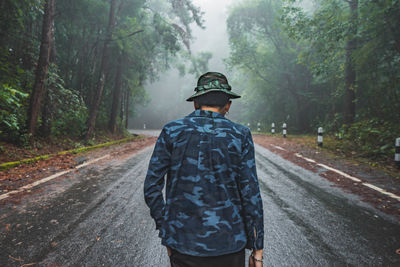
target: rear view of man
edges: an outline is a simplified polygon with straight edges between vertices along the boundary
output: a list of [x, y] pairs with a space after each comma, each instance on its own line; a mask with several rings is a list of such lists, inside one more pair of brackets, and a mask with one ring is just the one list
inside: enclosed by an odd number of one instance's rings
[[[254, 147], [250, 131], [247, 127], [232, 122], [223, 116], [229, 111], [231, 104], [230, 99], [241, 97], [231, 91], [231, 87], [224, 75], [214, 72], [209, 72], [199, 77], [195, 94], [186, 100], [194, 102], [195, 111], [188, 116], [165, 125], [157, 141], [150, 163], [144, 186], [145, 200], [155, 221], [163, 245], [167, 247], [172, 267], [245, 267], [244, 248], [253, 249], [248, 266], [262, 267], [262, 254], [264, 233], [263, 228], [263, 211], [256, 170], [254, 155]], [[166, 187], [166, 200], [164, 201], [162, 191], [165, 183], [164, 178], [167, 174]]]

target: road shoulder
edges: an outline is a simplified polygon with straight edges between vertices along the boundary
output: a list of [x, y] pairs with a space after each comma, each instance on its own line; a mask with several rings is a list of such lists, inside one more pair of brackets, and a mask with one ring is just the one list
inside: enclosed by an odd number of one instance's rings
[[18, 203], [23, 196], [31, 193], [29, 186], [49, 177], [66, 172], [75, 171], [77, 167], [82, 167], [86, 164], [95, 161], [98, 165], [105, 161], [123, 161], [123, 160], [131, 157], [140, 151], [154, 143], [156, 139], [153, 137], [144, 136], [143, 138], [138, 139], [128, 142], [114, 145], [79, 154], [65, 153], [67, 154], [57, 155], [48, 159], [21, 165], [8, 170], [0, 172], [0, 195], [4, 195], [10, 192], [21, 189], [23, 187], [27, 187], [26, 190], [22, 190], [16, 194], [14, 194], [6, 199], [0, 200], [0, 206], [1, 206], [8, 202]]
[[[317, 174], [322, 178], [331, 181], [336, 186], [347, 192], [358, 195], [364, 201], [370, 204], [379, 210], [387, 214], [395, 216], [400, 221], [400, 201], [389, 195], [400, 196], [400, 181], [396, 178], [363, 164], [356, 164], [342, 158], [334, 157], [321, 149], [315, 149], [281, 137], [254, 134], [253, 138], [256, 143], [279, 155], [283, 158]], [[382, 190], [388, 194], [381, 193], [377, 188]]]

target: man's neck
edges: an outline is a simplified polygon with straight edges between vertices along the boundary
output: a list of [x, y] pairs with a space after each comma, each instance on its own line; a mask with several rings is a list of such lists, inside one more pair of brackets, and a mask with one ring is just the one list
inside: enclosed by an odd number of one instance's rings
[[221, 110], [221, 109], [217, 107], [213, 107], [203, 106], [199, 109], [206, 111], [210, 111], [219, 113], [224, 114]]

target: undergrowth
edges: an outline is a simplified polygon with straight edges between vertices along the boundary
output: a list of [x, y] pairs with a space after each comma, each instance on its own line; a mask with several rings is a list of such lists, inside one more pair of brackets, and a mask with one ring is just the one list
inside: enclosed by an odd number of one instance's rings
[[77, 154], [81, 153], [100, 148], [107, 147], [112, 145], [119, 144], [125, 142], [141, 139], [143, 137], [139, 136], [133, 136], [126, 138], [107, 142], [89, 146], [85, 146], [69, 150], [63, 151], [53, 154], [48, 155], [44, 155], [32, 158], [20, 160], [18, 161], [8, 162], [1, 164], [0, 165], [0, 171], [9, 169], [15, 167], [19, 165], [24, 164], [35, 162], [53, 157], [53, 156], [66, 154], [70, 153], [73, 154]]

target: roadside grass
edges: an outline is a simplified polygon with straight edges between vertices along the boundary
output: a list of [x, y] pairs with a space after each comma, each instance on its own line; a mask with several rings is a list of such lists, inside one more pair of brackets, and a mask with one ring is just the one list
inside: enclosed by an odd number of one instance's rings
[[100, 148], [108, 147], [113, 145], [120, 144], [126, 142], [143, 139], [145, 137], [141, 136], [134, 136], [126, 138], [112, 141], [111, 141], [104, 143], [88, 146], [85, 146], [69, 150], [67, 150], [52, 154], [37, 156], [39, 157], [30, 158], [17, 161], [8, 162], [1, 164], [0, 165], [0, 171], [2, 171], [18, 166], [22, 164], [26, 164], [36, 162], [42, 160], [48, 159], [55, 156], [60, 155], [69, 154], [67, 153], [74, 154], [78, 154], [93, 150]]
[[[329, 135], [324, 135], [323, 140], [323, 145], [321, 148], [317, 143], [317, 135], [288, 135], [287, 140], [295, 142], [300, 145], [304, 145], [317, 150], [321, 150], [329, 154], [333, 157], [342, 158], [350, 162], [354, 165], [368, 165], [373, 168], [380, 170], [395, 178], [400, 179], [400, 170], [396, 166], [394, 162], [394, 153], [390, 155], [383, 153], [375, 153], [361, 148], [349, 140], [339, 139], [337, 137]], [[281, 135], [261, 132], [261, 134], [278, 137]]]
[[121, 133], [113, 134], [103, 130], [97, 130], [91, 139], [87, 140], [83, 140], [82, 137], [76, 136], [51, 136], [47, 138], [37, 136], [33, 142], [23, 142], [17, 144], [5, 141], [0, 141], [0, 164], [28, 159], [35, 158], [47, 155], [56, 154], [62, 151], [66, 151], [110, 142], [135, 136], [126, 131]]

